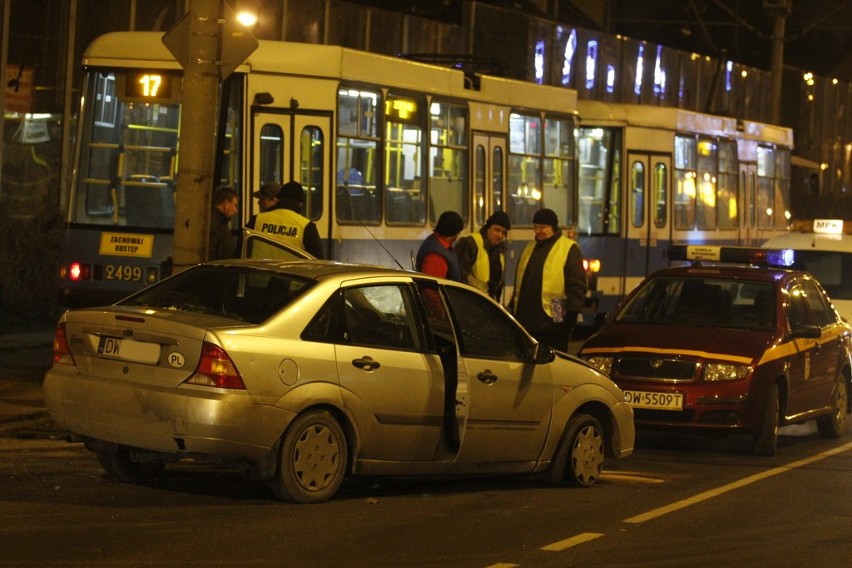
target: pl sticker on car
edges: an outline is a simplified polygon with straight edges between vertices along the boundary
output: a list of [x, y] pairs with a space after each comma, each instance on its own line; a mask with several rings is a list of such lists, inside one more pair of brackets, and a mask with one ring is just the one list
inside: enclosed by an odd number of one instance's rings
[[180, 353], [175, 351], [168, 354], [167, 357], [168, 362], [172, 367], [176, 368], [180, 368], [184, 366], [185, 362], [185, 357]]

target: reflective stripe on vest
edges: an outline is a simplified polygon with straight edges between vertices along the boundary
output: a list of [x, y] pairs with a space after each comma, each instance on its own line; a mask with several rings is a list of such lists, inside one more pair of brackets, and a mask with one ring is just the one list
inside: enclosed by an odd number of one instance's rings
[[[481, 232], [477, 231], [471, 235], [477, 247], [477, 256], [471, 268], [471, 272], [468, 276], [468, 284], [486, 292], [488, 291], [488, 283], [490, 279], [490, 261]], [[500, 254], [500, 260], [503, 270], [505, 270], [505, 256]]]

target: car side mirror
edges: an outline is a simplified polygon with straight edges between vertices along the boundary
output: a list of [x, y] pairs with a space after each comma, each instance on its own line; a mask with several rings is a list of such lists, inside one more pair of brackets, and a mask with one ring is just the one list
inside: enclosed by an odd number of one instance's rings
[[805, 338], [816, 339], [821, 336], [821, 331], [819, 327], [815, 325], [799, 325], [792, 330], [791, 334], [791, 338]]
[[555, 358], [555, 352], [548, 345], [537, 343], [532, 346], [531, 354], [532, 362], [536, 364], [544, 364], [552, 362]]

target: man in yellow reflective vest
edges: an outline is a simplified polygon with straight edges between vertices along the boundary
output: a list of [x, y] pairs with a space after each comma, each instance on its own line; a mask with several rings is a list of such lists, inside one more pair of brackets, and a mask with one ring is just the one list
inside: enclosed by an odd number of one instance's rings
[[535, 240], [526, 246], [518, 262], [513, 297], [509, 308], [521, 324], [540, 342], [560, 351], [567, 352], [570, 335], [584, 304], [586, 289], [586, 280], [580, 248], [576, 242], [562, 235], [556, 213], [549, 209], [539, 209], [532, 218]]
[[[278, 201], [271, 209], [261, 212], [248, 224], [249, 228], [256, 230], [271, 238], [291, 246], [303, 249], [317, 258], [323, 258], [322, 246], [318, 231], [315, 223], [301, 214], [304, 201], [304, 190], [301, 184], [295, 181], [290, 181], [282, 186], [277, 197]], [[252, 247], [251, 258], [276, 258], [276, 249], [266, 244], [258, 242]]]
[[485, 292], [500, 303], [504, 286], [505, 252], [505, 240], [511, 227], [508, 215], [502, 211], [497, 211], [489, 217], [479, 231], [468, 236], [459, 238], [455, 246], [455, 250], [459, 261], [462, 281]]

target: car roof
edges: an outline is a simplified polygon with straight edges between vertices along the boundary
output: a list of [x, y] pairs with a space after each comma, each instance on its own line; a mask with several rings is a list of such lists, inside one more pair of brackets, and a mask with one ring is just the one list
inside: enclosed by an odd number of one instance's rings
[[773, 237], [764, 244], [764, 248], [788, 249], [809, 251], [813, 250], [818, 251], [828, 251], [852, 253], [852, 235], [845, 234], [839, 235], [828, 235], [817, 233], [807, 232], [790, 232]]
[[361, 277], [380, 276], [393, 277], [405, 276], [409, 277], [416, 276], [428, 278], [427, 274], [377, 265], [346, 263], [314, 259], [298, 260], [244, 259], [229, 259], [205, 263], [206, 266], [239, 266], [273, 270], [319, 280], [329, 277]]

